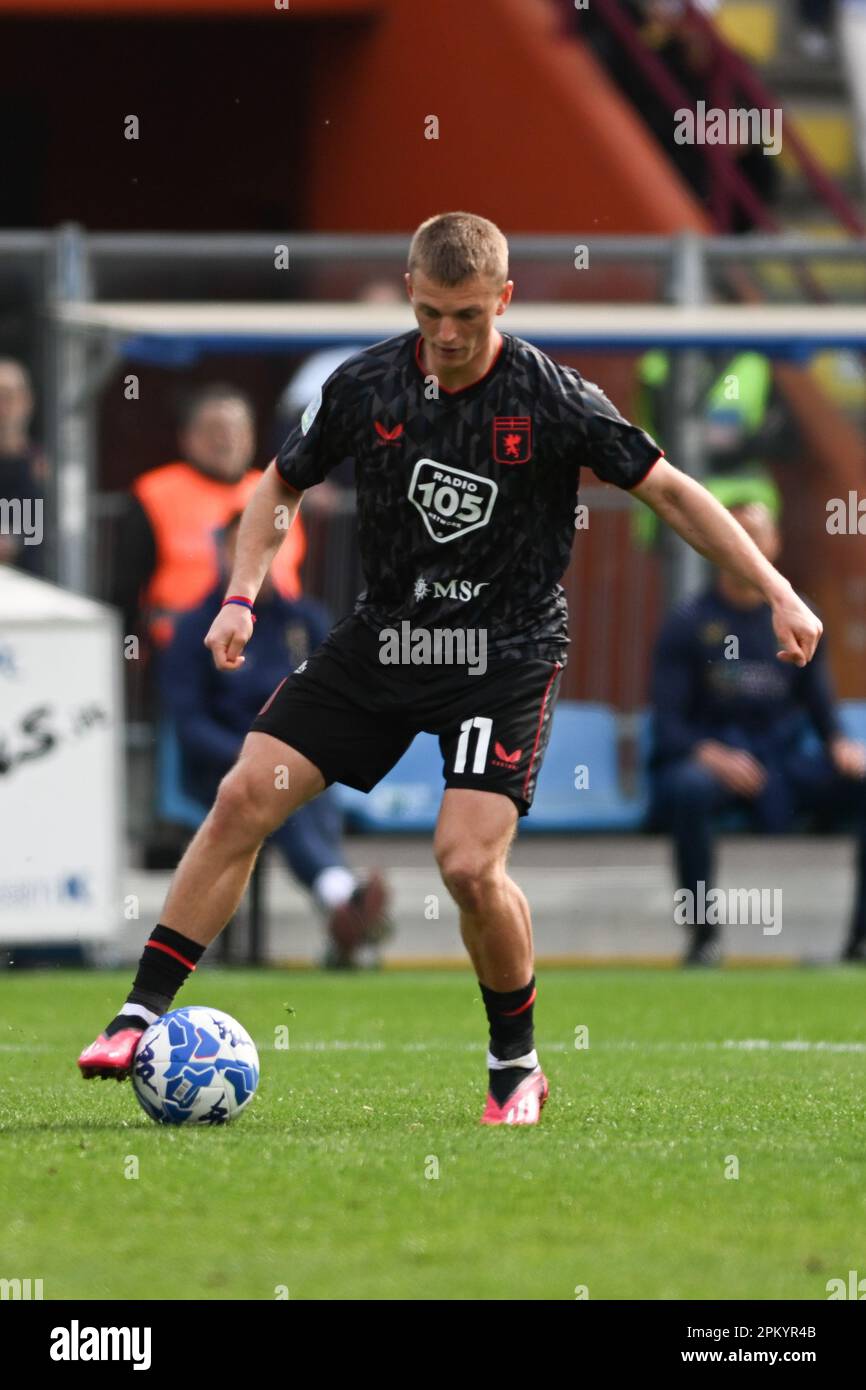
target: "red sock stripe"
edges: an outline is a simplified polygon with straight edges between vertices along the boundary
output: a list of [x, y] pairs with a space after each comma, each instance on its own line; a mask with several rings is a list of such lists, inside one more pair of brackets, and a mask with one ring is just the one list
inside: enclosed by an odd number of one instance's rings
[[530, 997], [525, 1003], [514, 1010], [505, 1012], [500, 1015], [503, 1017], [514, 1017], [519, 1015], [531, 1007], [535, 1000], [537, 995], [537, 987], [533, 987], [532, 993]]
[[191, 971], [196, 970], [196, 965], [187, 959], [171, 947], [161, 942], [150, 939], [145, 946], [162, 951], [184, 964]]

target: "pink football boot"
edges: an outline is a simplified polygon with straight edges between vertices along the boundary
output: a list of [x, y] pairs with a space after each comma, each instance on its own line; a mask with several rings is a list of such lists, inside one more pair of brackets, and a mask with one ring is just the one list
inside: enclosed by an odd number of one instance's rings
[[121, 1081], [128, 1077], [132, 1066], [136, 1049], [141, 1038], [143, 1030], [132, 1028], [120, 1030], [109, 1038], [102, 1034], [84, 1050], [78, 1059], [78, 1065], [85, 1079], [92, 1079], [96, 1077]]
[[480, 1123], [488, 1125], [536, 1125], [539, 1121], [541, 1112], [549, 1093], [549, 1086], [540, 1066], [536, 1066], [515, 1088], [501, 1105], [495, 1099], [492, 1093], [488, 1094], [486, 1107]]

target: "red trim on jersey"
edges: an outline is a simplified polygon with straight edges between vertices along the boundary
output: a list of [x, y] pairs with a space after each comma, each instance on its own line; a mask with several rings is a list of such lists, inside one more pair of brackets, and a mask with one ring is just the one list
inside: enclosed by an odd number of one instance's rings
[[563, 668], [561, 663], [555, 662], [554, 669], [548, 682], [542, 699], [535, 739], [529, 764], [523, 785], [523, 794], [525, 798], [540, 738], [547, 701], [551, 686], [558, 672]]
[[515, 1010], [502, 1012], [501, 1017], [514, 1017], [519, 1015], [531, 1007], [535, 1001], [537, 994], [537, 987], [533, 987], [530, 998], [522, 1005]]
[[658, 462], [665, 457], [664, 451], [661, 451], [638, 480], [625, 490], [630, 491], [643, 482], [649, 475]]
[[145, 945], [150, 948], [160, 950], [184, 964], [191, 971], [196, 970], [196, 965], [187, 959], [174, 949], [164, 943], [150, 939]]
[[273, 466], [274, 470], [282, 485], [288, 490], [299, 497], [303, 495], [303, 490], [300, 490], [286, 480], [283, 476], [278, 463], [278, 455], [275, 455], [271, 460], [268, 467]]
[[[496, 353], [488, 368], [480, 377], [460, 388], [449, 389], [440, 383], [440, 389], [446, 393], [453, 396], [469, 389], [485, 379], [493, 370], [501, 355], [504, 344], [504, 339], [500, 333], [499, 338], [499, 345]], [[423, 335], [419, 334], [416, 344], [415, 357], [416, 364], [423, 375], [435, 375], [426, 370], [421, 359], [421, 347], [424, 340]]]

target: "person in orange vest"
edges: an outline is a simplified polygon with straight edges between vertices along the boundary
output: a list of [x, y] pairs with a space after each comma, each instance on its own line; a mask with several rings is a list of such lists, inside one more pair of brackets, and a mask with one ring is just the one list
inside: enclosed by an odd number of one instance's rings
[[[162, 651], [171, 641], [177, 616], [198, 606], [218, 583], [220, 572], [216, 534], [245, 505], [263, 474], [250, 466], [255, 450], [255, 418], [251, 401], [242, 390], [229, 385], [213, 384], [197, 389], [188, 399], [180, 421], [179, 438], [181, 458], [140, 474], [131, 487], [130, 505], [120, 532], [112, 598], [124, 615], [124, 632], [144, 631], [155, 650]], [[297, 518], [272, 564], [271, 576], [277, 593], [288, 600], [301, 597], [300, 569], [307, 543]]]

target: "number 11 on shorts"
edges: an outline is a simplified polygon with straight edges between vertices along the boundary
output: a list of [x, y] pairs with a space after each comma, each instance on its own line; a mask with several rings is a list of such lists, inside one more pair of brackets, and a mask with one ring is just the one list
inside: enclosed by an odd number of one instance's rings
[[457, 773], [465, 772], [470, 734], [474, 728], [478, 731], [472, 769], [473, 773], [484, 773], [492, 728], [492, 721], [491, 717], [477, 716], [465, 720], [461, 724], [453, 771]]

